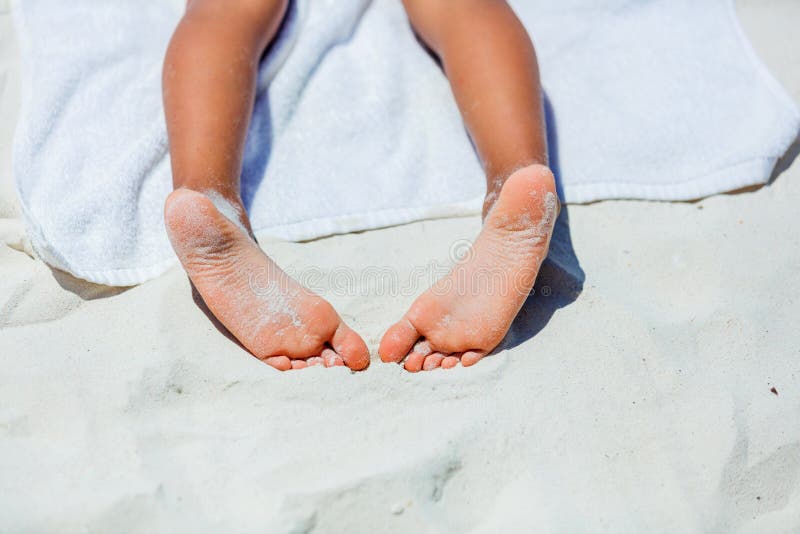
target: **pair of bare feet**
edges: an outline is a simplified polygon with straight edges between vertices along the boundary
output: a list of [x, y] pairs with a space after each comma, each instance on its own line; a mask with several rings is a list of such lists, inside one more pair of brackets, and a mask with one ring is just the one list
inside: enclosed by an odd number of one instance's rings
[[[361, 337], [346, 325], [330, 304], [289, 277], [259, 247], [251, 235], [244, 210], [216, 195], [178, 188], [166, 200], [165, 217], [169, 237], [181, 263], [211, 312], [253, 355], [280, 370], [298, 369], [317, 364], [328, 366], [345, 365], [353, 370], [363, 370], [370, 364], [369, 350]], [[401, 363], [410, 372], [473, 365], [499, 345], [532, 288], [540, 266], [545, 257], [559, 207], [551, 171], [542, 165], [534, 165], [517, 170], [506, 180], [471, 250], [446, 275], [418, 298], [404, 316], [384, 333], [378, 352], [383, 361]]]

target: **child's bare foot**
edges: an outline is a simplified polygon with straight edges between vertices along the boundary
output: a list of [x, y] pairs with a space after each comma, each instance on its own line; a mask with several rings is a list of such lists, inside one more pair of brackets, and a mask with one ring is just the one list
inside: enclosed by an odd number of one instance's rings
[[485, 220], [484, 227], [468, 254], [455, 265], [451, 272], [417, 299], [403, 318], [386, 332], [380, 344], [379, 352], [383, 362], [404, 362], [405, 369], [414, 372], [442, 367], [451, 368], [460, 362], [465, 366], [473, 365], [491, 351], [501, 342], [532, 288], [540, 266], [546, 255], [559, 206], [552, 173], [545, 166], [533, 165], [517, 171], [507, 179], [496, 202]]
[[248, 233], [243, 224], [244, 219], [242, 209], [217, 198], [218, 209], [208, 196], [188, 189], [178, 189], [168, 197], [165, 207], [165, 218], [170, 240], [184, 268], [210, 310], [231, 333], [255, 356], [278, 369], [285, 370], [317, 364], [332, 365], [346, 365], [354, 370], [365, 369], [369, 363], [369, 352], [362, 338], [347, 326], [329, 303], [293, 280], [265, 255]]

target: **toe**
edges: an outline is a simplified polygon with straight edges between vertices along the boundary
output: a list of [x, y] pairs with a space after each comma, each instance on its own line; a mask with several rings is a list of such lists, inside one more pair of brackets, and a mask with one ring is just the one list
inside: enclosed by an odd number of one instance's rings
[[442, 361], [440, 366], [444, 369], [449, 369], [454, 367], [458, 364], [460, 360], [458, 356], [446, 356]]
[[342, 357], [333, 350], [329, 348], [322, 350], [321, 357], [324, 367], [344, 366], [345, 363]]
[[484, 357], [486, 353], [481, 351], [468, 351], [463, 354], [461, 358], [461, 362], [464, 367], [468, 367], [474, 365]]
[[369, 350], [361, 337], [343, 322], [339, 326], [334, 334], [331, 344], [342, 361], [346, 365], [351, 369], [357, 371], [365, 369], [369, 365], [370, 359]]
[[275, 356], [264, 359], [264, 362], [273, 367], [281, 371], [286, 371], [292, 369], [292, 365], [291, 361], [288, 357], [284, 356]]
[[301, 369], [305, 368], [309, 365], [306, 361], [302, 360], [292, 360], [291, 365], [293, 370], [294, 369]]
[[439, 367], [444, 359], [444, 355], [440, 353], [433, 353], [424, 358], [423, 369], [427, 371], [435, 369]]
[[393, 362], [398, 363], [406, 356], [420, 337], [419, 333], [407, 319], [403, 318], [387, 330], [380, 343], [379, 350], [379, 354], [383, 362]]
[[317, 356], [318, 357], [312, 357], [307, 359], [306, 362], [308, 366], [323, 365], [324, 365], [323, 359], [321, 357]]
[[337, 358], [340, 359], [342, 358], [333, 350], [329, 348], [325, 348], [321, 354], [322, 362], [325, 367], [330, 367], [334, 366], [334, 363]]
[[405, 361], [404, 367], [407, 371], [412, 372], [419, 372], [422, 368], [426, 355], [417, 352], [413, 352], [409, 354]]
[[419, 353], [426, 356], [432, 353], [433, 351], [430, 346], [429, 342], [425, 340], [421, 340], [414, 345], [412, 352]]

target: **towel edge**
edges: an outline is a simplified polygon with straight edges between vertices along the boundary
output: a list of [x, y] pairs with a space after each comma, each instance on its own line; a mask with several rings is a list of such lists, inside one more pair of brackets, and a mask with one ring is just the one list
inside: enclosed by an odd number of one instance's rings
[[767, 184], [778, 157], [774, 156], [762, 156], [718, 169], [679, 183], [667, 184], [643, 184], [612, 182], [593, 184], [580, 184], [564, 185], [564, 194], [567, 204], [585, 204], [593, 202], [612, 200], [633, 200], [682, 202], [700, 199], [737, 190], [742, 188]]
[[[711, 172], [679, 184], [647, 185], [624, 183], [585, 184], [565, 186], [564, 192], [569, 204], [579, 204], [604, 200], [687, 201], [719, 194], [721, 186], [725, 192], [749, 186], [766, 184], [771, 170], [778, 158], [774, 156], [763, 156]], [[302, 241], [322, 238], [359, 231], [371, 230], [426, 220], [476, 215], [480, 212], [481, 198], [446, 205], [396, 209], [315, 220], [270, 227], [255, 228], [255, 232], [269, 240]], [[57, 261], [49, 252], [49, 247], [34, 242], [33, 234], [29, 234], [35, 251], [46, 262], [77, 277], [95, 283], [114, 286], [133, 286], [157, 277], [178, 264], [177, 258], [171, 258], [142, 268], [93, 270], [79, 269], [65, 261]]]

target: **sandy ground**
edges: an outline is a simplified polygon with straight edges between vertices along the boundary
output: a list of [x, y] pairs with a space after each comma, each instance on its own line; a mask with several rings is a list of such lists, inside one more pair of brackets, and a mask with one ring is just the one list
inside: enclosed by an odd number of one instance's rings
[[[19, 100], [18, 66], [6, 0], [0, 0], [0, 239], [0, 489], [0, 532], [145, 532], [170, 531], [303, 532], [493, 532], [566, 531], [797, 532], [800, 528], [800, 336], [797, 331], [800, 245], [797, 229], [800, 174], [797, 143], [779, 166], [773, 184], [753, 192], [718, 196], [695, 203], [610, 202], [569, 208], [575, 272], [586, 274], [580, 294], [555, 271], [546, 272], [538, 286], [541, 296], [527, 304], [506, 350], [473, 368], [413, 375], [375, 361], [368, 372], [354, 375], [343, 369], [314, 369], [282, 375], [255, 360], [218, 333], [191, 300], [187, 280], [180, 270], [126, 291], [93, 286], [53, 271], [28, 255], [10, 180], [10, 140]], [[452, 243], [476, 234], [480, 222], [477, 218], [434, 221], [299, 244], [269, 243], [266, 250], [295, 273], [387, 266], [403, 280], [432, 259], [444, 260]], [[741, 0], [737, 7], [758, 52], [796, 100], [800, 100], [800, 3], [795, 0]], [[344, 296], [330, 280], [321, 289], [374, 349], [384, 328], [405, 309], [415, 294], [387, 295], [364, 283]]]

